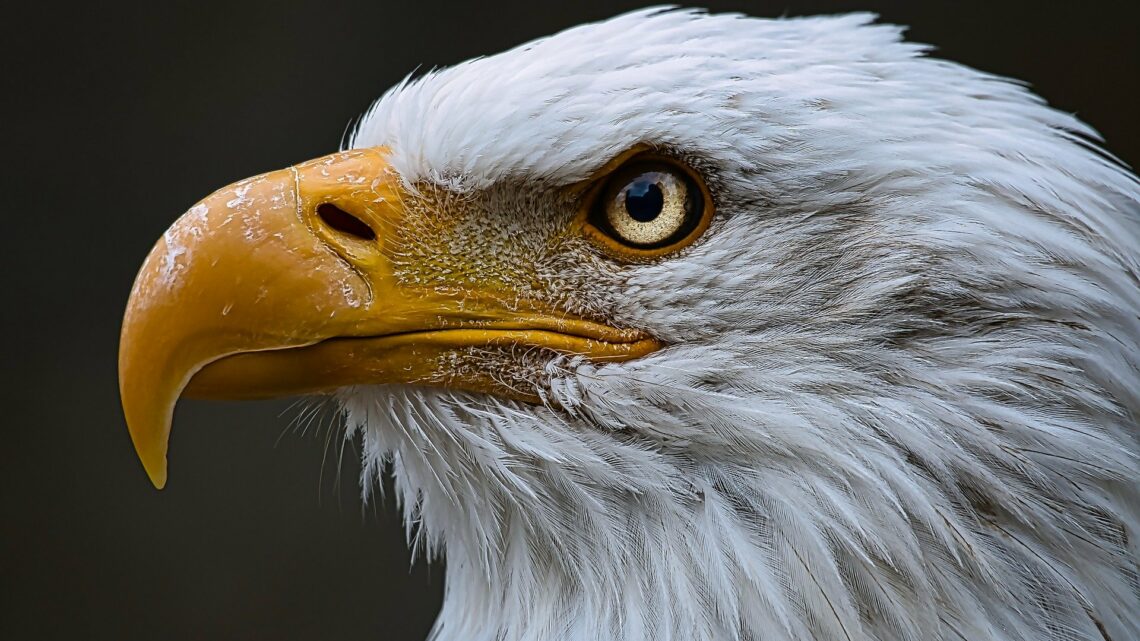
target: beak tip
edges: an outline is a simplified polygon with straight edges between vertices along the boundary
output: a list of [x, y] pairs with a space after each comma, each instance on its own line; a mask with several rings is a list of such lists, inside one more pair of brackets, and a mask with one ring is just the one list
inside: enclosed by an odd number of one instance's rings
[[151, 482], [154, 486], [156, 490], [163, 490], [167, 481], [167, 463], [164, 457], [161, 460], [153, 461], [148, 464], [144, 462], [144, 468]]
[[[137, 457], [144, 469], [149, 479], [156, 489], [162, 490], [166, 484], [168, 470], [167, 453], [173, 404], [157, 403], [158, 407], [137, 407], [138, 403], [128, 402], [134, 398], [125, 393], [123, 397], [124, 402], [123, 407], [129, 434]], [[159, 420], [140, 420], [139, 413], [144, 418], [157, 413], [165, 415]], [[150, 398], [162, 398], [160, 394]]]

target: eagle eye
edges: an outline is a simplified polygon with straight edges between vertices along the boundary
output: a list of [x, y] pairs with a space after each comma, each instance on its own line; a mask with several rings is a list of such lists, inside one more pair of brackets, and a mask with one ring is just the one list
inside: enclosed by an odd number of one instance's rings
[[587, 234], [619, 257], [636, 259], [660, 256], [690, 243], [706, 228], [712, 209], [708, 192], [697, 173], [673, 159], [646, 154], [640, 154], [623, 163], [615, 170], [608, 172], [598, 180], [588, 197], [585, 221]]

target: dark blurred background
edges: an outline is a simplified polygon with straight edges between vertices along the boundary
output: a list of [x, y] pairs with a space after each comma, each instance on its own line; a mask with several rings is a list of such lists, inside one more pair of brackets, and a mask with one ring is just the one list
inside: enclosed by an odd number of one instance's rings
[[[299, 412], [288, 401], [239, 404], [184, 402], [177, 411], [167, 490], [155, 492], [135, 458], [118, 405], [116, 363], [119, 322], [134, 275], [153, 242], [180, 213], [210, 191], [237, 179], [334, 151], [347, 125], [389, 86], [409, 72], [488, 54], [584, 21], [600, 19], [645, 3], [599, 1], [558, 3], [393, 2], [194, 2], [6, 6], [3, 48], [4, 172], [4, 363], [0, 639], [394, 639], [424, 639], [442, 595], [442, 565], [410, 560], [398, 514], [391, 500], [363, 509], [357, 493], [357, 449], [314, 423], [304, 434], [289, 425]], [[1136, 3], [954, 2], [783, 2], [706, 2], [712, 8], [769, 16], [873, 10], [886, 21], [908, 24], [910, 39], [937, 45], [937, 55], [1027, 81], [1056, 107], [1076, 113], [1103, 133], [1111, 150], [1127, 162], [1140, 162], [1140, 14]]]

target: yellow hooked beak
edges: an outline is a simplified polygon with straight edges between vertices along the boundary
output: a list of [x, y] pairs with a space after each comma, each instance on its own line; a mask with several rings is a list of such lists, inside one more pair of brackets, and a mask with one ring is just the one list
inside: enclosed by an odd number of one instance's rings
[[153, 484], [162, 489], [167, 479], [167, 450], [174, 406], [182, 393], [203, 398], [254, 398], [327, 391], [350, 384], [425, 383], [536, 400], [526, 393], [506, 388], [486, 372], [449, 372], [446, 357], [471, 346], [531, 346], [605, 360], [625, 360], [653, 352], [659, 344], [642, 333], [568, 317], [552, 309], [509, 310], [495, 301], [519, 299], [508, 291], [467, 287], [459, 297], [402, 283], [392, 262], [394, 243], [405, 215], [400, 181], [387, 163], [382, 148], [334, 154], [235, 183], [212, 194], [180, 217], [151, 250], [135, 281], [123, 323], [119, 356], [119, 381], [123, 408], [134, 446]]

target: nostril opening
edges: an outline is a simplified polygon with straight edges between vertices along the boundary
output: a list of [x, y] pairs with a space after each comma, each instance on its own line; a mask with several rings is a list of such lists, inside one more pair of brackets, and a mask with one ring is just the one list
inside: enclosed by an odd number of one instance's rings
[[323, 203], [317, 207], [317, 214], [329, 227], [346, 234], [365, 240], [373, 240], [377, 237], [373, 229], [360, 219], [330, 203]]

